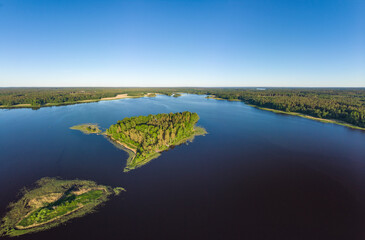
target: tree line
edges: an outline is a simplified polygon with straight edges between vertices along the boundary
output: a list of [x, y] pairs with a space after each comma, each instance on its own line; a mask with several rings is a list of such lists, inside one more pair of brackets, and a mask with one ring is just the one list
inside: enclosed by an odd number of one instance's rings
[[35, 107], [40, 107], [48, 103], [58, 104], [71, 103], [75, 103], [79, 101], [95, 99], [96, 100], [108, 97], [114, 97], [118, 94], [122, 94], [126, 93], [130, 96], [143, 96], [147, 93], [156, 92], [169, 96], [173, 95], [176, 90], [169, 88], [160, 88], [156, 89], [146, 88], [0, 88], [0, 105], [12, 107], [11, 106], [22, 104], [30, 104]]
[[240, 89], [232, 89], [230, 90], [226, 90], [212, 91], [211, 94], [213, 94], [217, 97], [229, 100], [237, 99], [257, 106], [280, 110], [287, 112], [296, 112], [306, 114], [314, 117], [339, 120], [345, 122], [361, 127], [365, 127], [365, 89], [274, 89], [258, 90], [248, 89], [244, 90]]
[[179, 96], [178, 93], [182, 92], [196, 94], [201, 94], [214, 95], [220, 98], [230, 100], [240, 100], [253, 105], [290, 112], [297, 112], [320, 118], [339, 120], [348, 123], [361, 127], [365, 127], [365, 88], [352, 89], [348, 88], [341, 89], [337, 88], [330, 89], [330, 88], [262, 88], [0, 88], [0, 105], [9, 106], [26, 103], [36, 107], [49, 103], [70, 103], [82, 100], [99, 99], [106, 97], [112, 97], [118, 94], [128, 93], [128, 95], [137, 96], [142, 96], [147, 93], [157, 93], [169, 96]]

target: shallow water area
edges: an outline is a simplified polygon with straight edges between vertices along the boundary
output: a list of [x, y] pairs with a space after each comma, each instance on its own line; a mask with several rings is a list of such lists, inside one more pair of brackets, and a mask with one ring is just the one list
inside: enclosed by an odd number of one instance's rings
[[[120, 196], [113, 198], [95, 213], [50, 230], [17, 238], [24, 239], [194, 239], [365, 239], [365, 132], [293, 116], [281, 115], [253, 108], [242, 103], [207, 99], [203, 96], [185, 94], [177, 98], [159, 95], [155, 97], [115, 100], [56, 107], [47, 107], [36, 110], [26, 109], [0, 110], [0, 188], [4, 194], [0, 198], [0, 215], [4, 214], [8, 203], [15, 200], [20, 189], [43, 177], [60, 177], [66, 179], [88, 179], [104, 185], [125, 187], [127, 191]], [[97, 123], [104, 129], [125, 117], [183, 111], [197, 112], [201, 118], [197, 124], [207, 129], [208, 135], [196, 137], [192, 143], [181, 145], [163, 153], [160, 157], [140, 168], [127, 173], [122, 172], [129, 154], [116, 147], [100, 135], [86, 135], [68, 128], [83, 123]]]

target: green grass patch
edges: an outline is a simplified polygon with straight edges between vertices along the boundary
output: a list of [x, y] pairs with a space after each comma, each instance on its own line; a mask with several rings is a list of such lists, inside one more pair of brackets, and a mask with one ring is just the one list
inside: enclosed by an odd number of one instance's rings
[[68, 193], [62, 197], [58, 200], [38, 209], [22, 220], [20, 221], [18, 225], [25, 227], [36, 224], [40, 224], [51, 220], [55, 218], [66, 214], [78, 208], [81, 208], [82, 206], [98, 199], [103, 195], [103, 190], [92, 190], [80, 195], [76, 195], [72, 193]]
[[101, 133], [101, 130], [100, 130], [98, 125], [96, 124], [90, 123], [88, 123], [84, 124], [77, 125], [70, 127], [70, 129], [77, 130], [78, 130], [84, 133], [85, 134], [96, 134]]

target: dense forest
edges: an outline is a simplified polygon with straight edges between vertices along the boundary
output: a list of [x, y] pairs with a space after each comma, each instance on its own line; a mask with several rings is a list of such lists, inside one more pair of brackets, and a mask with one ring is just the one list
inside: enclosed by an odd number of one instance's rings
[[195, 125], [199, 119], [198, 113], [185, 112], [177, 113], [161, 114], [126, 118], [109, 127], [106, 132], [107, 135], [124, 144], [129, 148], [134, 150], [135, 153], [132, 159], [129, 159], [125, 170], [131, 170], [144, 164], [155, 157], [159, 156], [159, 152], [169, 149], [169, 146], [178, 145], [186, 141], [196, 135], [204, 134], [205, 130], [195, 126]]
[[[157, 93], [172, 96], [178, 89], [166, 88], [0, 88], [0, 106], [7, 107], [11, 107], [20, 104], [29, 104], [34, 107], [41, 107], [47, 104], [66, 104], [77, 103], [78, 101], [91, 100], [100, 100], [101, 98], [114, 97], [118, 94], [128, 93], [129, 96], [143, 96], [148, 93]], [[185, 92], [193, 90], [187, 88]]]
[[211, 91], [210, 93], [215, 95], [216, 97], [230, 100], [237, 99], [253, 105], [263, 107], [280, 110], [287, 112], [297, 112], [320, 118], [338, 120], [361, 127], [365, 127], [365, 89], [275, 89], [257, 90], [247, 89], [245, 90], [235, 89], [225, 90]]
[[5, 88], [0, 90], [0, 105], [11, 106], [19, 104], [30, 104], [33, 106], [40, 106], [44, 105], [48, 103], [62, 103], [75, 102], [84, 100], [95, 99], [100, 99], [106, 97], [113, 97], [121, 91], [110, 89], [107, 90], [103, 88]]
[[18, 104], [30, 104], [35, 107], [41, 107], [48, 103], [66, 104], [75, 103], [82, 100], [99, 99], [106, 97], [113, 97], [119, 94], [128, 93], [129, 96], [142, 96], [147, 93], [156, 93], [178, 97], [181, 92], [197, 94], [203, 94], [214, 95], [218, 98], [230, 100], [239, 100], [257, 106], [280, 110], [288, 112], [296, 112], [306, 114], [315, 117], [338, 120], [361, 127], [365, 127], [365, 88], [351, 89], [347, 88], [343, 89], [305, 88], [0, 88], [0, 105], [7, 107], [15, 106]]

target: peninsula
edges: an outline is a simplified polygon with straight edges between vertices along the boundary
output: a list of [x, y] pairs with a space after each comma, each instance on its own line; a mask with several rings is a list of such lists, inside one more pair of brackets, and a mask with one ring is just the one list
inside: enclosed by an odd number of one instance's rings
[[16, 202], [10, 204], [8, 212], [2, 220], [0, 228], [0, 236], [16, 236], [41, 231], [58, 226], [60, 224], [74, 218], [81, 217], [91, 212], [102, 203], [106, 201], [111, 196], [120, 194], [124, 189], [120, 187], [113, 188], [103, 185], [99, 185], [92, 181], [80, 180], [64, 180], [53, 178], [42, 178], [36, 182], [37, 187], [31, 190], [23, 189], [23, 196]]
[[96, 124], [90, 123], [87, 123], [83, 124], [77, 125], [70, 127], [70, 129], [77, 130], [78, 130], [84, 133], [85, 134], [96, 134], [101, 133], [101, 130], [100, 130], [98, 125]]
[[198, 114], [186, 111], [181, 113], [175, 113], [151, 115], [126, 118], [109, 127], [105, 133], [111, 140], [121, 145], [130, 155], [124, 170], [126, 172], [142, 166], [152, 160], [158, 157], [162, 151], [167, 150], [173, 146], [179, 145], [193, 139], [194, 136], [207, 134], [204, 128], [195, 126], [199, 119]]

